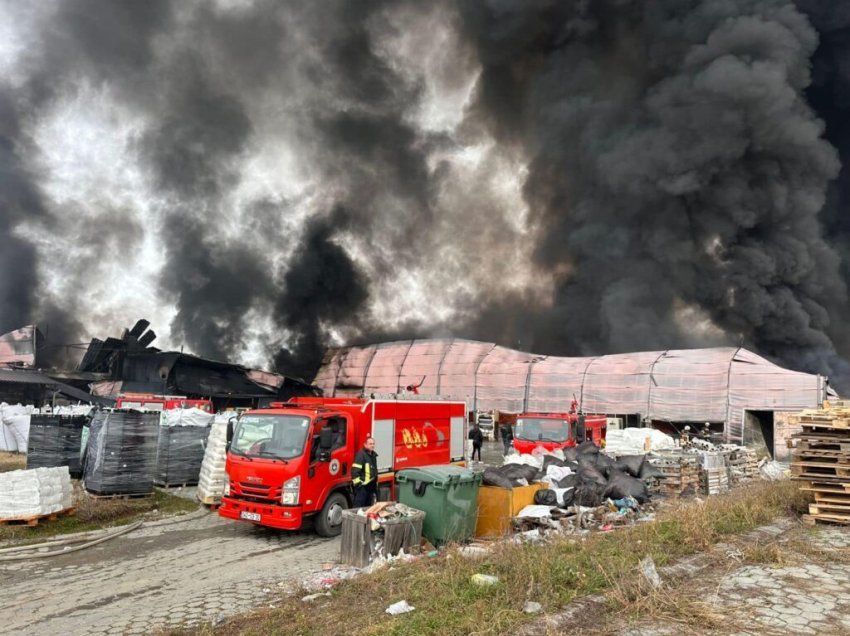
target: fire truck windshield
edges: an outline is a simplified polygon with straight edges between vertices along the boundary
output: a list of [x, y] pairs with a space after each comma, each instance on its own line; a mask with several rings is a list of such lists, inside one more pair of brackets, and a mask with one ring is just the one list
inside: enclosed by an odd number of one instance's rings
[[521, 418], [517, 420], [514, 435], [515, 438], [530, 441], [566, 442], [570, 440], [570, 427], [568, 421], [561, 419], [537, 418]]
[[235, 431], [230, 451], [238, 455], [282, 459], [290, 459], [300, 456], [303, 452], [310, 421], [307, 417], [291, 415], [242, 415]]

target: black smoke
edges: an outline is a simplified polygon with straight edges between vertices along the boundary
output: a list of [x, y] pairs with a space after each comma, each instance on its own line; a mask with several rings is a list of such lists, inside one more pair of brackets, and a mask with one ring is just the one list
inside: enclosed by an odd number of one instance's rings
[[[44, 279], [51, 236], [66, 234], [79, 239], [61, 272], [69, 289], [86, 287], [101, 260], [140, 259], [144, 243], [155, 243], [159, 270], [156, 302], [171, 309], [170, 340], [204, 356], [237, 359], [258, 331], [277, 370], [310, 379], [326, 346], [403, 337], [462, 336], [555, 355], [739, 344], [803, 370], [842, 374], [850, 347], [850, 331], [845, 328], [850, 251], [845, 160], [850, 152], [847, 118], [850, 96], [847, 2], [772, 0], [532, 0], [429, 3], [337, 0], [320, 3], [109, 3], [75, 0], [28, 13], [27, 46], [0, 94], [0, 331], [49, 318], [52, 345], [78, 341], [102, 319], [127, 324], [137, 316], [105, 316], [67, 295], [57, 299]], [[84, 214], [51, 193], [33, 137], [38, 125], [91, 92], [114, 104], [116, 120], [127, 121], [128, 162], [142, 174], [150, 194], [138, 203], [146, 215], [141, 221], [105, 194], [85, 203], [98, 214]], [[436, 85], [454, 88], [475, 83], [457, 123], [447, 126], [427, 121]], [[489, 170], [521, 181], [522, 207], [489, 178]], [[456, 158], [467, 152], [485, 157], [476, 172]], [[513, 273], [528, 289], [507, 284]]]
[[790, 2], [741, 1], [722, 3], [699, 1], [562, 3], [558, 2], [465, 4], [463, 26], [477, 44], [483, 68], [473, 114], [506, 140], [517, 140], [528, 151], [531, 171], [524, 189], [541, 236], [534, 260], [545, 269], [568, 268], [574, 272], [558, 286], [553, 306], [539, 320], [552, 326], [549, 351], [586, 354], [688, 345], [702, 340], [676, 319], [677, 302], [701, 309], [725, 334], [728, 345], [741, 343], [799, 368], [806, 353], [821, 352], [809, 369], [822, 371], [838, 358], [830, 332], [838, 326], [828, 309], [847, 300], [836, 251], [824, 238], [820, 216], [828, 185], [838, 176], [839, 164], [835, 151], [823, 137], [823, 126], [803, 97], [810, 80], [809, 61], [817, 45], [817, 33]]

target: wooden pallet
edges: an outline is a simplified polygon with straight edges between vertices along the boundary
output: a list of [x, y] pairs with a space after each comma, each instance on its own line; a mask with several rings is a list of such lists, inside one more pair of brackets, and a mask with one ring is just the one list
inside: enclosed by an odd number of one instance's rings
[[843, 465], [827, 462], [791, 462], [791, 472], [793, 476], [814, 480], [822, 478], [829, 480], [836, 479], [850, 480], [850, 465]]
[[16, 517], [0, 519], [0, 526], [13, 525], [24, 525], [30, 527], [35, 527], [41, 522], [49, 522], [54, 521], [60, 517], [72, 515], [76, 509], [72, 507], [64, 510], [48, 514]]
[[827, 514], [823, 513], [816, 515], [803, 515], [802, 518], [803, 522], [808, 525], [813, 526], [818, 523], [831, 524], [850, 525], [850, 515]]
[[841, 495], [846, 494], [850, 495], [850, 483], [838, 481], [836, 482], [823, 482], [808, 480], [804, 480], [800, 487], [800, 490], [812, 492], [816, 493], [833, 494]]
[[99, 500], [120, 500], [141, 499], [153, 497], [154, 492], [146, 493], [135, 493], [113, 494], [100, 494], [89, 491], [85, 491], [87, 496]]

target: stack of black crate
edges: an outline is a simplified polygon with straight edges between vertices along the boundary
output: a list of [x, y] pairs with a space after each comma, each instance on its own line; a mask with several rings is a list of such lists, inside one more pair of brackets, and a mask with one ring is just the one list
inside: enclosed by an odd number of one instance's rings
[[27, 457], [27, 469], [67, 466], [71, 477], [78, 480], [82, 475], [81, 446], [83, 429], [90, 418], [84, 415], [78, 416], [46, 414], [32, 414], [30, 422], [30, 426]]
[[155, 412], [149, 413], [130, 410], [116, 410], [99, 413], [92, 419], [86, 453], [84, 480], [86, 490], [90, 493], [101, 496], [130, 495], [143, 495], [152, 493], [154, 488], [153, 480], [155, 468], [160, 414]]

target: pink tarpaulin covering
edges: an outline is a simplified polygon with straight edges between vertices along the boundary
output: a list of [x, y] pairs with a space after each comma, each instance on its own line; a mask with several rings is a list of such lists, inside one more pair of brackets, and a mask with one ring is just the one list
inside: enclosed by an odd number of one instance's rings
[[487, 343], [456, 339], [428, 339], [329, 350], [314, 381], [328, 396], [357, 395], [364, 393], [397, 393], [412, 384], [422, 383], [420, 393], [466, 400], [469, 410], [495, 408], [507, 412], [567, 410], [574, 395], [587, 413], [640, 414], [644, 419], [678, 422], [724, 422], [730, 439], [741, 435], [745, 410], [768, 410], [791, 411], [820, 406], [828, 390], [823, 376], [786, 370], [745, 349], [727, 348], [658, 351], [580, 358], [543, 356], [513, 350]]

